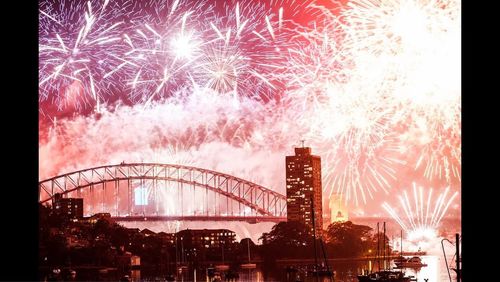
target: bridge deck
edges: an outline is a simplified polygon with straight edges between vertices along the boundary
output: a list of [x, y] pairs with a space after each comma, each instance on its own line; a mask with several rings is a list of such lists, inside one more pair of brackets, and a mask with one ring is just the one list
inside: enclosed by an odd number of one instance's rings
[[131, 221], [245, 221], [250, 223], [267, 222], [274, 222], [276, 223], [285, 221], [288, 219], [285, 217], [257, 216], [200, 216], [147, 216], [131, 216], [115, 217], [111, 217], [116, 221], [120, 221], [124, 222]]

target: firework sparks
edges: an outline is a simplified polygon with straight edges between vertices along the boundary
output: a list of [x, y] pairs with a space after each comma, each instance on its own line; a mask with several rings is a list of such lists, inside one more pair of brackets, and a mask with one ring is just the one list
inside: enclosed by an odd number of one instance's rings
[[400, 217], [399, 213], [386, 202], [384, 202], [382, 206], [387, 212], [391, 216], [397, 221], [409, 237], [413, 237], [428, 234], [435, 234], [435, 232], [438, 228], [449, 207], [458, 194], [458, 192], [453, 193], [448, 199], [450, 188], [446, 188], [444, 192], [439, 195], [437, 199], [433, 202], [432, 196], [433, 192], [432, 188], [427, 191], [424, 191], [423, 187], [416, 187], [415, 182], [413, 185], [413, 197], [411, 201], [406, 190], [403, 192], [403, 196], [399, 195], [400, 206], [406, 216], [405, 220]]
[[[407, 0], [383, 1], [354, 0], [333, 9], [314, 5], [314, 1], [279, 0], [275, 1], [225, 1], [221, 4], [210, 1], [163, 0], [159, 1], [90, 1], [82, 4], [71, 1], [43, 2], [40, 6], [40, 100], [57, 104], [59, 109], [72, 105], [79, 107], [92, 104], [96, 112], [106, 115], [110, 105], [123, 103], [141, 106], [144, 112], [153, 111], [159, 101], [199, 109], [200, 105], [190, 104], [185, 96], [192, 96], [197, 101], [224, 100], [224, 106], [203, 104], [212, 111], [204, 111], [216, 125], [203, 123], [178, 129], [174, 122], [167, 124], [169, 138], [160, 146], [169, 146], [180, 140], [188, 148], [215, 141], [252, 149], [264, 148], [270, 144], [280, 150], [287, 148], [304, 138], [323, 159], [323, 186], [327, 196], [334, 192], [342, 194], [345, 200], [357, 205], [366, 204], [379, 193], [387, 194], [407, 167], [413, 171], [406, 181], [420, 179], [452, 186], [461, 180], [460, 65], [460, 2], [449, 0], [413, 1]], [[249, 104], [257, 110], [227, 116], [221, 108], [248, 108]], [[179, 122], [174, 110], [166, 119]]]
[[85, 4], [62, 1], [59, 6], [48, 3], [42, 3], [40, 11], [40, 41], [39, 50], [40, 68], [39, 72], [40, 78], [39, 87], [41, 101], [50, 99], [61, 108], [72, 106], [76, 108], [84, 107], [92, 102], [98, 104], [105, 94], [100, 89], [112, 87], [115, 83], [112, 79], [106, 79], [113, 73], [108, 73], [114, 68], [119, 69], [123, 66], [121, 61], [117, 60], [121, 45], [121, 29], [123, 22], [115, 20], [121, 14], [110, 7], [108, 1], [98, 5], [90, 1]]
[[456, 1], [375, 1], [361, 1], [349, 1], [347, 8], [340, 11], [340, 17], [324, 7], [314, 6], [326, 19], [326, 24], [295, 28], [297, 46], [289, 49], [287, 72], [276, 75], [286, 77], [287, 85], [286, 99], [303, 133], [327, 160], [328, 169], [324, 178], [326, 191], [330, 193], [334, 190], [356, 204], [365, 203], [377, 191], [388, 192], [403, 164], [409, 165], [430, 181], [440, 179], [449, 184], [460, 179], [460, 90], [457, 83], [460, 79], [458, 62], [460, 62], [459, 33], [460, 28], [459, 9]]
[[[394, 108], [396, 113], [392, 118], [392, 124], [406, 124], [409, 131], [417, 127], [422, 138], [411, 137], [405, 140], [407, 146], [418, 148], [424, 152], [418, 159], [414, 169], [425, 168], [423, 172], [427, 179], [444, 178], [449, 182], [460, 179], [460, 152], [459, 148], [461, 124], [460, 77], [460, 1], [411, 1], [407, 0], [389, 1], [367, 1], [361, 0], [348, 3], [349, 8], [344, 12], [347, 35], [343, 44], [353, 55], [358, 54], [357, 65], [366, 59], [371, 60], [372, 65], [385, 70], [384, 75], [379, 78], [389, 80], [385, 88], [390, 89], [390, 106]], [[436, 142], [444, 142], [448, 144], [436, 146]], [[374, 71], [368, 67], [369, 73]], [[445, 150], [452, 151], [443, 154]]]
[[99, 3], [88, 1], [86, 5], [63, 1], [57, 4], [46, 1], [42, 3], [40, 11], [41, 26], [40, 33], [40, 60], [43, 64], [40, 69], [40, 100], [52, 99], [62, 109], [64, 102], [62, 93], [66, 86], [77, 80], [81, 81], [82, 92], [88, 95], [95, 103], [100, 103], [107, 96], [108, 100], [116, 101], [124, 91], [131, 101], [149, 104], [154, 99], [167, 97], [177, 90], [195, 85], [203, 85], [226, 92], [232, 90], [241, 95], [268, 99], [280, 93], [280, 83], [272, 73], [283, 70], [283, 64], [286, 60], [286, 52], [293, 31], [288, 27], [295, 24], [289, 18], [306, 13], [311, 1], [278, 1], [274, 2], [232, 1], [219, 6], [215, 3], [165, 0], [140, 2], [118, 1]]

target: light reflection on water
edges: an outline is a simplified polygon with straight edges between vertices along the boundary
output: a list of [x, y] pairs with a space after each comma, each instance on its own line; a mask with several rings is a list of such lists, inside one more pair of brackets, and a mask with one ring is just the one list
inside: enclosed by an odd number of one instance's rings
[[[298, 273], [286, 273], [284, 266], [280, 266], [269, 270], [264, 270], [259, 267], [256, 269], [238, 270], [239, 278], [232, 280], [223, 280], [223, 281], [246, 282], [274, 282], [297, 281], [296, 277], [302, 279], [299, 281], [312, 282], [317, 280], [313, 277], [305, 277], [305, 275]], [[409, 268], [403, 270], [407, 275], [414, 276], [418, 282], [445, 282], [449, 281], [448, 273], [446, 269], [446, 265], [442, 256], [429, 255], [427, 256], [421, 256], [422, 262], [428, 265], [417, 270]], [[331, 263], [335, 272], [335, 282], [357, 282], [356, 274], [361, 274], [362, 270], [368, 270], [371, 262], [373, 272], [377, 270], [377, 261], [352, 261], [350, 262], [337, 262]], [[194, 281], [194, 276], [190, 273], [186, 273], [185, 277], [178, 277], [178, 281]], [[197, 281], [211, 281], [204, 274], [198, 273]], [[451, 281], [456, 281], [456, 274], [450, 269]], [[324, 282], [329, 281], [328, 277], [318, 281]], [[448, 257], [449, 264], [452, 257]], [[391, 266], [394, 266], [393, 262], [391, 260]], [[380, 262], [381, 268], [384, 262]]]
[[[422, 262], [428, 265], [419, 269], [407, 269], [407, 275], [413, 275], [417, 278], [419, 282], [425, 282], [426, 277], [429, 282], [434, 281], [449, 281], [448, 273], [446, 268], [446, 264], [443, 257], [433, 256], [422, 256]], [[454, 272], [450, 269], [450, 274], [452, 281], [456, 281], [456, 276]], [[450, 263], [450, 261], [447, 262]]]
[[[418, 282], [425, 282], [428, 278], [427, 282], [445, 282], [450, 280], [447, 270], [446, 264], [442, 256], [429, 255], [427, 256], [421, 256], [422, 262], [423, 263], [428, 265], [420, 268], [407, 268], [403, 270], [407, 276], [414, 276]], [[364, 261], [366, 262], [350, 262], [336, 263], [333, 267], [336, 272], [336, 282], [358, 281], [353, 274], [359, 274], [365, 269], [369, 269], [370, 265], [370, 262]], [[452, 281], [456, 281], [456, 274], [450, 269], [450, 273]], [[377, 270], [377, 261], [371, 261], [373, 267], [373, 271]], [[452, 257], [448, 257], [448, 262], [450, 265]], [[394, 267], [394, 264], [391, 260], [391, 266]], [[380, 262], [382, 268], [383, 262]]]

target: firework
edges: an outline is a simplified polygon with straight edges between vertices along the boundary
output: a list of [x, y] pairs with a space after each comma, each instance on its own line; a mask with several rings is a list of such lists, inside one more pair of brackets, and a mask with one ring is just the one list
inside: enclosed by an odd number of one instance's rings
[[[136, 159], [144, 150], [150, 159], [152, 151], [174, 146], [184, 152], [201, 148], [205, 144], [219, 143], [246, 150], [274, 149], [282, 153], [303, 139], [323, 158], [323, 187], [327, 196], [335, 192], [356, 205], [366, 204], [379, 193], [388, 193], [400, 175], [411, 169], [413, 174], [429, 181], [452, 186], [461, 180], [460, 88], [460, 18], [459, 1], [356, 0], [335, 9], [315, 5], [313, 1], [206, 1], [164, 0], [160, 1], [93, 1], [75, 4], [71, 1], [43, 2], [40, 7], [40, 101], [50, 101], [58, 106], [94, 104], [102, 113], [101, 119], [111, 118], [109, 111], [116, 110], [123, 120], [140, 118], [136, 110], [141, 108], [150, 123], [165, 127], [162, 131], [148, 128], [147, 133], [157, 137], [134, 136], [129, 138], [148, 140], [147, 149], [135, 144], [129, 150], [137, 150]], [[133, 113], [123, 114], [117, 107], [122, 103], [135, 105]], [[78, 138], [81, 143], [78, 153], [96, 143]], [[160, 107], [165, 103], [171, 104], [166, 108]], [[169, 111], [160, 114], [159, 108]]]
[[386, 105], [386, 90], [383, 83], [378, 78], [380, 71], [367, 73], [353, 69], [351, 59], [346, 56], [347, 52], [342, 49], [340, 32], [342, 27], [332, 14], [333, 19], [331, 23], [324, 28], [317, 28], [297, 32], [301, 34], [299, 41], [304, 41], [308, 44], [290, 50], [291, 56], [291, 71], [287, 73], [289, 85], [286, 99], [291, 112], [295, 113], [299, 128], [304, 129], [303, 136], [318, 149], [321, 156], [326, 159], [324, 172], [325, 192], [329, 195], [334, 192], [341, 194], [346, 201], [352, 201], [356, 204], [365, 203], [378, 191], [387, 191], [390, 187], [389, 179], [394, 179], [396, 172], [394, 166], [402, 163], [397, 156], [399, 149], [395, 136], [391, 133], [390, 120], [394, 110]]
[[164, 98], [186, 87], [187, 83], [192, 81], [191, 77], [192, 67], [200, 56], [201, 49], [204, 43], [203, 34], [205, 28], [201, 24], [203, 19], [209, 19], [213, 17], [212, 7], [207, 5], [203, 2], [187, 5], [185, 1], [154, 1], [143, 3], [137, 13], [143, 17], [135, 20], [124, 36], [127, 44], [123, 51], [124, 58], [133, 63], [126, 66], [123, 72], [126, 76], [123, 87], [130, 99], [136, 103], [143, 103], [148, 104], [155, 98]]
[[[390, 105], [396, 110], [390, 121], [394, 124], [404, 124], [406, 131], [419, 134], [405, 139], [405, 146], [416, 148], [423, 153], [416, 158], [415, 169], [423, 168], [423, 173], [430, 181], [434, 178], [445, 179], [449, 183], [455, 180], [460, 180], [460, 132], [461, 128], [460, 69], [460, 1], [447, 0], [417, 1], [404, 0], [392, 1], [367, 1], [362, 0], [350, 2], [343, 14], [345, 22], [346, 37], [343, 43], [353, 58], [358, 58], [356, 64], [369, 65], [363, 62], [367, 60], [372, 66], [386, 70], [378, 79], [388, 81], [387, 86]], [[373, 72], [373, 68], [366, 68], [367, 72]]]
[[268, 74], [281, 68], [281, 64], [285, 59], [282, 49], [286, 47], [289, 30], [283, 27], [288, 22], [283, 17], [283, 9], [278, 9], [277, 15], [269, 8], [259, 3], [245, 2], [226, 3], [219, 9], [204, 2], [189, 5], [177, 1], [170, 5], [155, 7], [155, 15], [158, 15], [158, 19], [145, 18], [132, 33], [126, 35], [128, 45], [131, 49], [125, 53], [126, 59], [135, 63], [128, 65], [131, 75], [126, 84], [129, 88], [129, 94], [133, 100], [150, 103], [153, 96], [167, 97], [177, 90], [184, 88], [208, 87], [222, 93], [230, 92], [239, 95], [258, 98], [272, 96], [278, 89], [277, 83], [271, 80]]
[[400, 206], [406, 216], [405, 220], [400, 217], [401, 211], [399, 213], [386, 202], [383, 203], [382, 207], [399, 223], [401, 227], [408, 235], [410, 237], [425, 235], [431, 235], [436, 233], [435, 231], [439, 226], [449, 207], [458, 194], [458, 192], [453, 193], [448, 199], [450, 188], [446, 188], [444, 192], [439, 195], [437, 199], [433, 202], [433, 190], [432, 188], [424, 192], [423, 187], [416, 187], [415, 182], [413, 185], [413, 197], [411, 200], [406, 191], [403, 192], [403, 196], [399, 196]]
[[84, 2], [62, 1], [57, 4], [46, 2], [40, 3], [40, 20], [39, 59], [40, 63], [39, 76], [39, 96], [41, 101], [50, 100], [61, 108], [72, 106], [78, 108], [94, 104], [99, 110], [99, 104], [106, 94], [104, 89], [114, 88], [116, 80], [107, 78], [111, 75], [113, 70], [128, 62], [119, 58], [121, 48], [121, 29], [125, 22], [118, 20], [122, 14], [121, 9], [108, 1], [100, 2], [92, 1]]
[[300, 18], [308, 12], [310, 1], [232, 1], [221, 4], [208, 1], [197, 2], [177, 0], [158, 1], [113, 1], [77, 3], [66, 1], [54, 3], [45, 0], [40, 7], [40, 100], [50, 99], [62, 109], [69, 101], [78, 100], [85, 104], [90, 102], [89, 97], [98, 105], [104, 99], [111, 101], [127, 98], [136, 103], [148, 104], [153, 100], [167, 97], [181, 89], [200, 86], [268, 100], [281, 92], [282, 84], [269, 74], [282, 71], [292, 30], [288, 27], [295, 24], [293, 18]]
[[365, 203], [379, 190], [387, 193], [405, 163], [429, 180], [443, 180], [448, 184], [460, 179], [460, 92], [456, 82], [460, 80], [459, 67], [459, 9], [456, 1], [399, 1], [351, 1], [338, 15], [323, 7], [315, 7], [324, 15], [325, 23], [296, 28], [296, 46], [289, 49], [287, 72], [277, 75], [287, 77], [287, 102], [295, 117], [302, 135], [319, 150], [322, 157], [326, 157], [326, 173], [324, 177], [326, 191], [330, 193], [334, 190], [356, 204]]

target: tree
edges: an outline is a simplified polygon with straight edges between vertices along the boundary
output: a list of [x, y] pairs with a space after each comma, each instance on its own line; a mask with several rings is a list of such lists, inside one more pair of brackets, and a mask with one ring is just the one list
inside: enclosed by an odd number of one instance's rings
[[257, 252], [257, 247], [253, 241], [249, 238], [245, 238], [241, 240], [239, 244], [237, 244], [237, 248], [236, 253], [237, 253], [238, 261], [243, 262], [248, 262], [248, 251], [250, 248], [251, 259], [255, 259]]
[[345, 222], [336, 222], [329, 225], [326, 234], [328, 246], [333, 256], [338, 257], [355, 257], [364, 254], [368, 249], [368, 244], [370, 240], [372, 227], [354, 224], [350, 221]]
[[118, 249], [122, 246], [126, 246], [129, 241], [129, 236], [128, 232], [126, 228], [117, 224], [114, 224], [113, 232], [110, 235], [110, 240], [113, 246], [114, 246]]
[[272, 230], [268, 233], [264, 233], [259, 240], [263, 241], [262, 249], [265, 258], [273, 259], [286, 257], [291, 258], [309, 257], [313, 254], [310, 247], [313, 243], [313, 238], [308, 234], [306, 226], [299, 222], [292, 221], [290, 222], [281, 222], [273, 226]]
[[263, 244], [277, 244], [282, 246], [291, 247], [298, 247], [305, 246], [312, 241], [307, 232], [306, 226], [299, 222], [292, 221], [290, 222], [281, 222], [275, 225], [269, 233], [264, 233], [260, 238], [263, 242]]
[[106, 237], [111, 233], [112, 226], [109, 221], [103, 219], [99, 219], [94, 225], [92, 230], [91, 232], [92, 236], [94, 239], [99, 236], [99, 237], [106, 236]]

